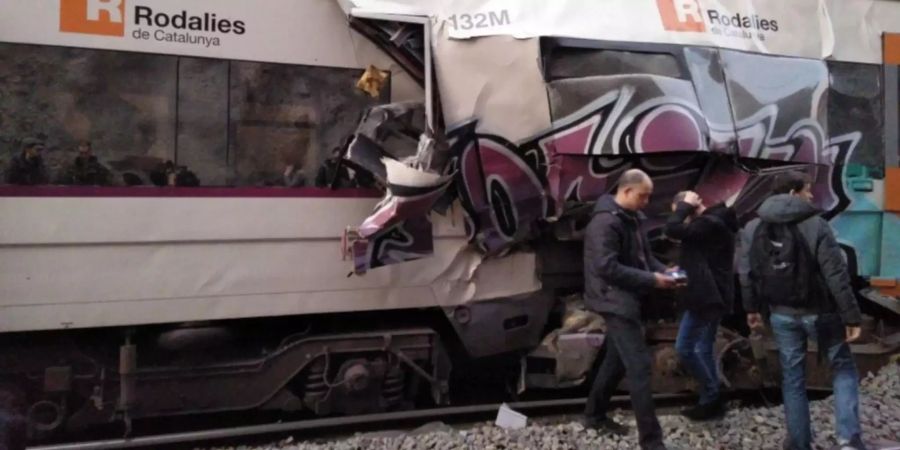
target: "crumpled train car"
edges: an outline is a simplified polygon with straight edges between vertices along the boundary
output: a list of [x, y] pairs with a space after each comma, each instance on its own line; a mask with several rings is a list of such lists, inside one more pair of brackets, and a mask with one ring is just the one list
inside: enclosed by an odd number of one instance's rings
[[[784, 2], [645, 0], [638, 2], [470, 3], [284, 0], [263, 12], [238, 2], [199, 2], [186, 10], [161, 3], [109, 2], [72, 11], [71, 2], [8, 5], [0, 24], [1, 90], [0, 142], [17, 146], [16, 132], [45, 132], [50, 149], [88, 134], [99, 142], [143, 152], [117, 162], [130, 170], [149, 158], [169, 158], [203, 168], [200, 179], [217, 180], [205, 188], [0, 186], [0, 371], [3, 406], [26, 415], [34, 437], [115, 420], [258, 409], [351, 414], [454, 401], [459, 381], [501, 360], [498, 376], [516, 392], [583, 386], [602, 347], [603, 321], [581, 307], [581, 233], [591, 201], [614, 188], [618, 173], [640, 166], [657, 181], [648, 225], [662, 252], [667, 244], [658, 231], [673, 193], [694, 188], [708, 201], [729, 202], [749, 221], [773, 174], [799, 166], [816, 177], [816, 198], [840, 237], [869, 315], [864, 343], [854, 346], [864, 369], [875, 368], [900, 345], [896, 332], [898, 261], [897, 41], [889, 34], [900, 9], [886, 2], [795, 1]], [[320, 162], [330, 146], [341, 148], [341, 164], [371, 175], [383, 190], [237, 186], [274, 161], [264, 147], [315, 149], [300, 156], [307, 164]], [[736, 389], [773, 382], [770, 344], [724, 329], [718, 346], [725, 383]], [[672, 349], [676, 312], [662, 296], [648, 323], [648, 339], [655, 343], [657, 392], [690, 390]], [[869, 26], [864, 33], [852, 31], [860, 19]]]

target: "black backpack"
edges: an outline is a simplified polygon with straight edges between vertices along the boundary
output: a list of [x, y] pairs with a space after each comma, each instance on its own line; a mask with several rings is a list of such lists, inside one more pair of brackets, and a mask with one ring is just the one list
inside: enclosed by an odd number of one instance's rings
[[749, 253], [750, 261], [750, 276], [755, 294], [762, 303], [797, 308], [808, 308], [816, 304], [821, 290], [818, 277], [818, 263], [795, 223], [773, 223], [761, 222], [754, 233]]

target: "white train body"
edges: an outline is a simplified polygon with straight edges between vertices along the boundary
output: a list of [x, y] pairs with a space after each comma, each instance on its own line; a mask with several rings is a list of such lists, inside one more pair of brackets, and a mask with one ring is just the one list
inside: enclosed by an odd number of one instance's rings
[[341, 257], [341, 232], [349, 224], [360, 223], [372, 210], [378, 199], [371, 196], [339, 196], [323, 189], [316, 195], [261, 196], [269, 189], [250, 189], [256, 196], [235, 196], [232, 189], [203, 189], [223, 196], [198, 196], [187, 187], [165, 195], [151, 189], [150, 196], [59, 196], [0, 197], [0, 332], [124, 326], [274, 316], [453, 306], [492, 298], [522, 294], [539, 290], [534, 257], [526, 254], [487, 261], [468, 245], [459, 208], [449, 217], [435, 216], [435, 257], [377, 269], [364, 276], [347, 276], [352, 267]]

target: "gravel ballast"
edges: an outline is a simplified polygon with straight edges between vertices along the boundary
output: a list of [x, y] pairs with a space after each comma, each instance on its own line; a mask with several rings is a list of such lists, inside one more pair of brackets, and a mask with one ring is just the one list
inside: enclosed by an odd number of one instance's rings
[[[214, 450], [337, 450], [382, 449], [412, 450], [423, 449], [537, 449], [558, 450], [581, 449], [637, 449], [637, 435], [633, 416], [627, 411], [615, 411], [612, 417], [631, 428], [631, 435], [614, 437], [583, 427], [576, 419], [558, 423], [530, 421], [528, 427], [517, 430], [505, 430], [490, 423], [481, 423], [466, 429], [460, 429], [441, 424], [430, 424], [410, 432], [390, 432], [359, 434], [346, 439], [327, 442], [295, 442], [291, 439], [269, 445], [220, 447]], [[779, 405], [769, 408], [753, 408], [731, 409], [722, 420], [694, 423], [676, 414], [660, 416], [669, 449], [780, 449], [785, 435], [783, 408]], [[876, 375], [868, 374], [861, 383], [860, 413], [865, 441], [869, 443], [900, 440], [900, 364], [889, 364]], [[832, 397], [824, 400], [811, 402], [811, 416], [815, 433], [814, 449], [832, 449], [837, 443], [833, 428], [834, 406]]]

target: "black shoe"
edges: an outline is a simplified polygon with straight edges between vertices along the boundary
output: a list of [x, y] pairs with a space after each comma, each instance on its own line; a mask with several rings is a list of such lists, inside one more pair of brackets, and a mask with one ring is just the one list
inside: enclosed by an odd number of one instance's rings
[[700, 404], [692, 408], [689, 408], [681, 412], [684, 416], [692, 420], [699, 421], [703, 421], [715, 419], [723, 417], [727, 410], [725, 403], [719, 396], [714, 401], [704, 404]]
[[602, 433], [624, 436], [629, 433], [629, 428], [607, 417], [596, 418], [594, 417], [589, 417], [584, 419], [584, 426], [587, 428], [592, 428]]
[[697, 416], [700, 410], [701, 405], [695, 405], [695, 406], [684, 408], [680, 411], [681, 415], [691, 420], [697, 420]]

